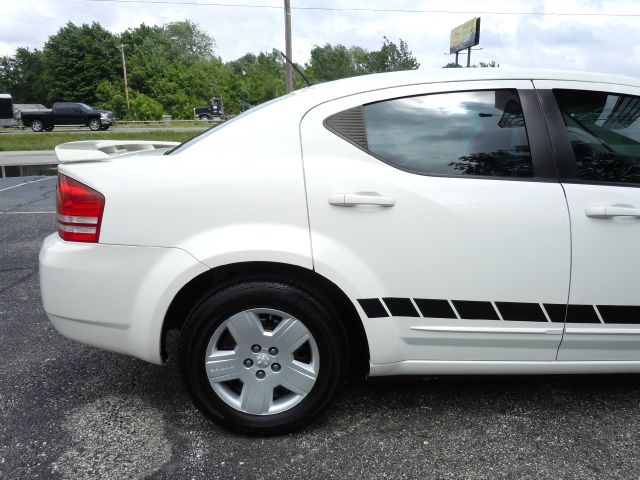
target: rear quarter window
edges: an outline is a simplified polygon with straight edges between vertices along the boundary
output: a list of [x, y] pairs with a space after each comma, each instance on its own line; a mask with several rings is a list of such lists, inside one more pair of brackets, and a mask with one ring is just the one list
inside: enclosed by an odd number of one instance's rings
[[[369, 104], [337, 114], [327, 120], [326, 125], [386, 163], [403, 170], [424, 175], [508, 177], [533, 177], [533, 168], [528, 138], [521, 104], [516, 90], [503, 89], [499, 90], [442, 93], [391, 99]], [[362, 119], [362, 128], [357, 128], [358, 113]]]

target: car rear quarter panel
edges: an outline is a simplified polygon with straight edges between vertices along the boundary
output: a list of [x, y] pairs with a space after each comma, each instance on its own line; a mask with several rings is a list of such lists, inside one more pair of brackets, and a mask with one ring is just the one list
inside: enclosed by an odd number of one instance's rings
[[241, 261], [262, 261], [281, 262], [312, 268], [312, 261], [298, 125], [301, 114], [290, 108], [279, 109], [276, 117], [266, 108], [225, 127], [177, 154], [153, 157], [130, 157], [102, 162], [61, 166], [59, 170], [100, 191], [106, 199], [99, 243], [182, 248], [210, 267]]

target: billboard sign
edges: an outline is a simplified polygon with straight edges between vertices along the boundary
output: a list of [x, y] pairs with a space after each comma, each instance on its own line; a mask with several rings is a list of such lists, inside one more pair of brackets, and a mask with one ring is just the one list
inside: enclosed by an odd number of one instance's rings
[[450, 53], [455, 53], [479, 44], [480, 32], [480, 18], [476, 17], [451, 30], [450, 43]]

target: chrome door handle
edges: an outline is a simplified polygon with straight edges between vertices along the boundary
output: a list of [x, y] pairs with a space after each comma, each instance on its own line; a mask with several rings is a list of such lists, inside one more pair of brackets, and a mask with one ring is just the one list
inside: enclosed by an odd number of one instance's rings
[[585, 212], [586, 216], [594, 218], [600, 218], [605, 219], [619, 216], [634, 217], [640, 217], [640, 208], [617, 206], [599, 206], [595, 207], [586, 207]]
[[381, 195], [374, 193], [341, 193], [337, 194], [330, 194], [328, 200], [329, 204], [337, 206], [347, 206], [347, 207], [359, 205], [368, 205], [390, 207], [395, 205], [395, 198]]

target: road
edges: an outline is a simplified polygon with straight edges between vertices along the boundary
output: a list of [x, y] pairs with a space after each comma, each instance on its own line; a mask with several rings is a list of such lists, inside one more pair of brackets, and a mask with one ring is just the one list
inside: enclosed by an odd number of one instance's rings
[[[46, 135], [52, 133], [84, 133], [98, 135], [114, 132], [129, 132], [136, 133], [154, 131], [194, 132], [203, 131], [211, 127], [215, 123], [203, 122], [203, 126], [175, 127], [165, 127], [161, 126], [151, 127], [117, 127], [111, 128], [107, 131], [98, 131], [92, 132], [86, 127], [79, 128], [73, 127], [56, 127], [53, 132], [39, 132], [38, 135]], [[0, 128], [0, 137], [7, 135], [35, 134], [30, 128], [20, 129], [6, 129]]]
[[[165, 479], [271, 479], [383, 479], [462, 479], [636, 479], [640, 477], [640, 376], [518, 377], [452, 377], [353, 382], [342, 387], [331, 409], [321, 419], [299, 433], [273, 438], [251, 438], [230, 433], [207, 421], [189, 402], [173, 360], [163, 367], [75, 343], [60, 336], [48, 322], [40, 304], [37, 258], [42, 239], [54, 230], [55, 177], [0, 179], [0, 478], [15, 479], [125, 479], [142, 478]], [[169, 341], [169, 351], [175, 351], [175, 335]]]

